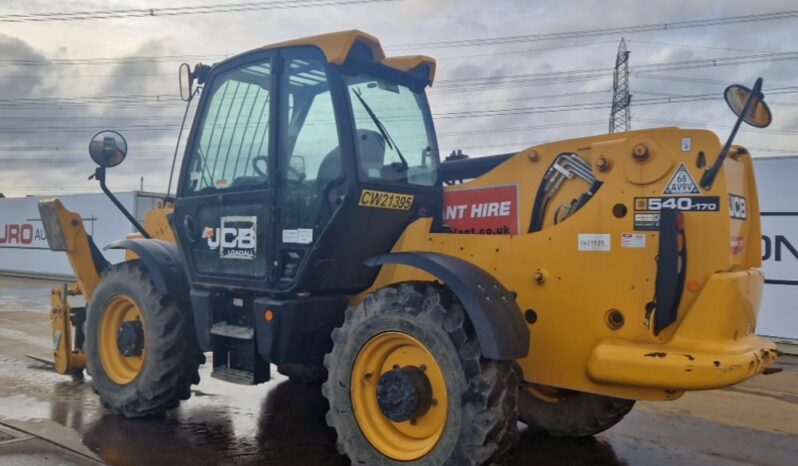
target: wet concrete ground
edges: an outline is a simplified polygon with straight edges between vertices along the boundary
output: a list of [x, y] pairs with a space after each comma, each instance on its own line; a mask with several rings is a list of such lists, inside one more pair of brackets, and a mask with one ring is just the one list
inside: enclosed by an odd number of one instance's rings
[[[89, 383], [57, 375], [46, 365], [27, 358], [27, 353], [48, 359], [50, 352], [48, 282], [0, 278], [0, 465], [78, 465], [104, 463], [121, 466], [252, 464], [285, 465], [345, 465], [349, 462], [335, 451], [335, 433], [323, 422], [327, 407], [318, 387], [293, 384], [275, 372], [275, 380], [257, 387], [244, 387], [210, 379], [208, 367], [202, 368], [202, 382], [194, 388], [193, 397], [178, 409], [158, 419], [128, 420], [109, 413], [101, 407]], [[778, 364], [784, 372], [755, 378], [731, 389], [689, 393], [675, 402], [639, 403], [631, 414], [616, 427], [592, 439], [562, 440], [526, 433], [506, 464], [510, 465], [651, 465], [668, 464], [691, 465], [795, 465], [798, 457], [798, 357], [783, 357]]]

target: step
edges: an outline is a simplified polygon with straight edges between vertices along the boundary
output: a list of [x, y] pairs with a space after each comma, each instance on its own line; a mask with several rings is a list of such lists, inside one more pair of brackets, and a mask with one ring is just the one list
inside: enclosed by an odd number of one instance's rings
[[229, 368], [224, 366], [219, 366], [214, 368], [211, 374], [211, 377], [228, 382], [243, 385], [255, 385], [254, 376], [252, 372], [236, 369]]
[[229, 324], [225, 321], [221, 322], [214, 323], [211, 329], [211, 334], [214, 335], [243, 340], [254, 340], [254, 328]]

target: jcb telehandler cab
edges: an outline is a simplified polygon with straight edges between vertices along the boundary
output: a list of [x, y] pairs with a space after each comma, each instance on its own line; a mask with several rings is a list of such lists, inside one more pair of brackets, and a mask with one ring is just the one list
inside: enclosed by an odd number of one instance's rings
[[[731, 85], [725, 97], [741, 118], [724, 148], [710, 131], [662, 128], [549, 143], [514, 154], [441, 162], [425, 90], [434, 81], [435, 61], [423, 56], [386, 58], [377, 39], [356, 30], [285, 42], [243, 54], [214, 65], [180, 69], [184, 96], [200, 95], [174, 198], [149, 213], [142, 224], [125, 212], [140, 232], [107, 247], [128, 249], [126, 262], [108, 265], [76, 216], [54, 200], [39, 204], [51, 248], [68, 252], [78, 283], [52, 293], [56, 367], [62, 373], [80, 371], [85, 362], [105, 407], [134, 418], [170, 410], [189, 397], [205, 352], [212, 352], [213, 376], [235, 383], [256, 384], [270, 379], [270, 363], [294, 380], [320, 382], [331, 407], [326, 420], [337, 431], [339, 449], [358, 464], [484, 464], [500, 456], [513, 444], [518, 420], [558, 436], [590, 436], [619, 422], [637, 400], [671, 400], [685, 391], [729, 386], [763, 371], [776, 357], [773, 344], [753, 334], [762, 290], [759, 214], [750, 153], [730, 143], [742, 119], [761, 127], [771, 120], [758, 83], [753, 90]], [[102, 188], [114, 200], [105, 183], [105, 169], [124, 159], [126, 144], [118, 134], [100, 132], [90, 147]], [[70, 308], [67, 295], [84, 295], [89, 309]]]

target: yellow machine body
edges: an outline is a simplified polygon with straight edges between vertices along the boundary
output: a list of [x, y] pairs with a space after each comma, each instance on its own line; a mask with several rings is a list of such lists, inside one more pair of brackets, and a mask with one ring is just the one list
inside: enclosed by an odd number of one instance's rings
[[[763, 284], [758, 201], [750, 153], [738, 148], [726, 159], [711, 189], [673, 195], [666, 192], [677, 174], [687, 172], [695, 183], [721, 150], [718, 138], [710, 131], [663, 128], [553, 142], [521, 151], [482, 176], [445, 188], [445, 197], [461, 191], [510, 186], [515, 194], [515, 228], [511, 234], [475, 234], [433, 232], [431, 218], [422, 218], [408, 225], [391, 252], [435, 252], [463, 259], [482, 268], [513, 292], [531, 331], [529, 354], [518, 362], [528, 383], [633, 399], [675, 399], [686, 390], [712, 389], [740, 382], [772, 364], [776, 353], [774, 344], [754, 334]], [[659, 232], [655, 229], [637, 229], [652, 217], [648, 201], [703, 197], [717, 197], [717, 208], [708, 211], [692, 210], [683, 212], [687, 268], [675, 320], [657, 333], [649, 304], [655, 299]], [[69, 312], [64, 295], [82, 293], [88, 302], [100, 278], [79, 215], [66, 211], [58, 201], [51, 201], [51, 215], [63, 234], [66, 251], [78, 282], [69, 290], [53, 291], [53, 329], [68, 336]], [[401, 71], [425, 71], [429, 84], [434, 80], [435, 60], [424, 56], [386, 58], [376, 38], [358, 31], [346, 31], [267, 46], [271, 49], [301, 45], [317, 46], [331, 64], [343, 63], [356, 42], [364, 43], [372, 49], [375, 60]], [[559, 154], [571, 153], [590, 166], [592, 175], [602, 184], [589, 201], [574, 211], [571, 201], [592, 187], [580, 179], [566, 179], [553, 196], [540, 230], [529, 233], [535, 199], [547, 171]], [[394, 283], [436, 279], [413, 267], [385, 264], [371, 287], [351, 300], [356, 303], [369, 293]], [[156, 239], [176, 241], [167, 219], [172, 207], [167, 204], [147, 214], [143, 227]], [[59, 345], [56, 356], [60, 368], [81, 366], [81, 358], [70, 360], [71, 345]], [[733, 199], [745, 199], [745, 216], [734, 215]], [[413, 196], [394, 196], [408, 209]], [[361, 201], [361, 208], [377, 207]], [[126, 260], [137, 258], [128, 250]]]
[[[447, 188], [447, 192], [512, 185], [517, 187], [519, 235], [431, 233], [431, 220], [422, 218], [409, 226], [391, 252], [429, 251], [454, 256], [474, 263], [497, 278], [506, 288], [515, 292], [521, 312], [533, 311], [529, 355], [519, 362], [526, 382], [632, 399], [675, 399], [686, 390], [710, 389], [734, 384], [761, 372], [775, 360], [775, 344], [753, 334], [764, 281], [761, 271], [760, 228], [756, 188], [750, 155], [738, 148], [727, 160], [711, 190], [700, 195], [719, 197], [718, 210], [683, 212], [686, 241], [686, 281], [675, 322], [656, 335], [646, 305], [654, 299], [657, 270], [658, 231], [635, 231], [635, 221], [641, 197], [661, 198], [677, 170], [684, 165], [694, 180], [700, 180], [703, 170], [696, 168], [698, 158], [713, 160], [721, 150], [717, 137], [709, 131], [663, 128], [550, 143], [522, 151], [483, 176]], [[591, 165], [602, 186], [580, 210], [555, 224], [555, 208], [588, 188], [581, 180], [567, 181], [553, 199], [542, 230], [526, 234], [533, 210], [533, 202], [545, 172], [558, 154], [573, 153]], [[393, 283], [435, 279], [415, 268], [399, 265], [384, 265], [370, 292]], [[746, 220], [730, 217], [730, 194], [747, 199]], [[598, 236], [610, 244], [580, 248], [579, 240]], [[610, 312], [622, 315], [621, 325], [609, 321]]]

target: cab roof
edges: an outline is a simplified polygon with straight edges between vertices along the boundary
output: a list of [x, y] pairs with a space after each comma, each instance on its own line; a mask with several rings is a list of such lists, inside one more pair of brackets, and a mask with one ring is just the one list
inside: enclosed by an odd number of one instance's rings
[[321, 50], [329, 63], [339, 65], [345, 62], [356, 45], [360, 44], [364, 45], [370, 50], [373, 61], [404, 72], [409, 72], [426, 77], [428, 85], [433, 84], [436, 66], [436, 60], [428, 56], [421, 55], [386, 57], [379, 41], [376, 37], [358, 30], [349, 30], [313, 36], [267, 45], [261, 48], [265, 50], [269, 50], [288, 47], [301, 46], [314, 46]]

